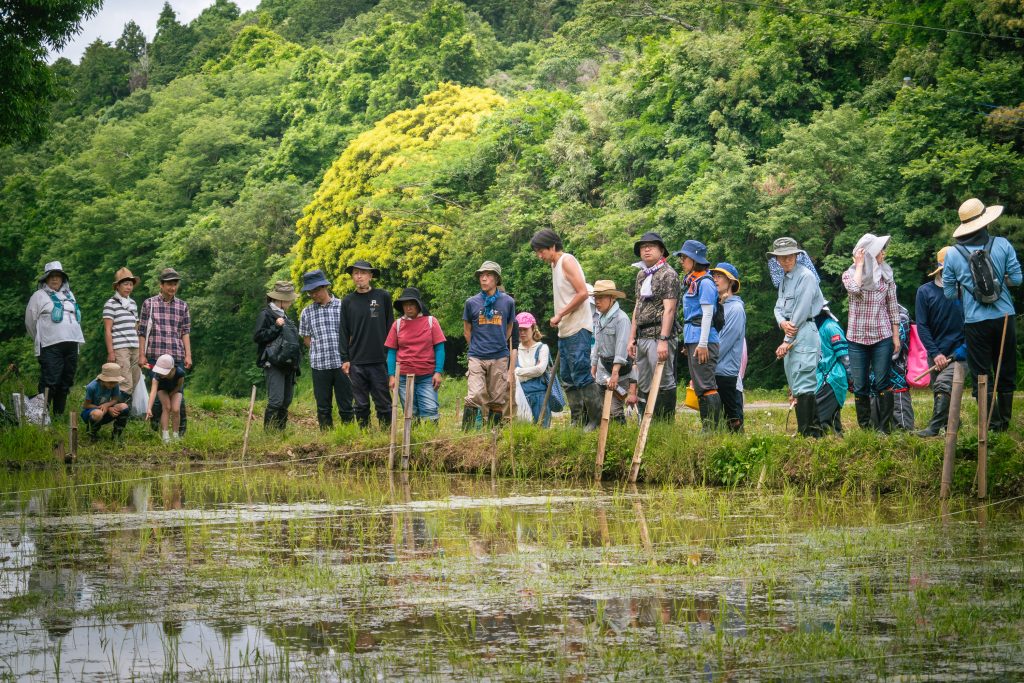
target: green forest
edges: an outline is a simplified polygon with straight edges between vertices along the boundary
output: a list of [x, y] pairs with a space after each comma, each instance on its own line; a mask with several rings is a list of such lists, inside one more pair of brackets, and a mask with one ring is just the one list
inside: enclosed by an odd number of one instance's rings
[[674, 246], [691, 237], [708, 243], [710, 259], [737, 265], [748, 313], [749, 385], [778, 387], [784, 379], [772, 352], [779, 340], [771, 314], [775, 298], [763, 254], [775, 236], [791, 235], [802, 243], [820, 268], [823, 289], [839, 313], [846, 309], [838, 281], [857, 239], [865, 232], [893, 235], [889, 250], [903, 304], [912, 309], [915, 292], [958, 221], [956, 209], [969, 196], [1007, 208], [993, 230], [1024, 246], [1024, 3], [1019, 0], [794, 0], [790, 2], [655, 0], [267, 0], [244, 14], [229, 0], [217, 0], [187, 24], [166, 4], [151, 40], [132, 22], [114, 43], [93, 42], [76, 65], [64, 58], [47, 67], [56, 95], [33, 134], [0, 147], [0, 359], [35, 372], [23, 311], [45, 261], [61, 260], [81, 305], [86, 339], [79, 374], [90, 377], [104, 358], [101, 311], [116, 269], [126, 265], [143, 278], [136, 299], [155, 294], [158, 270], [171, 265], [184, 276], [180, 295], [193, 309], [194, 384], [206, 391], [240, 395], [257, 378], [251, 329], [269, 283], [323, 267], [340, 295], [352, 289], [343, 268], [363, 257], [382, 269], [381, 287], [419, 286], [450, 337], [451, 370], [459, 363], [462, 301], [477, 290], [472, 273], [484, 258], [501, 263], [508, 292], [541, 320], [551, 316], [550, 270], [529, 251], [529, 236], [545, 226], [557, 230], [590, 279], [610, 279], [632, 291], [632, 241], [655, 228]]

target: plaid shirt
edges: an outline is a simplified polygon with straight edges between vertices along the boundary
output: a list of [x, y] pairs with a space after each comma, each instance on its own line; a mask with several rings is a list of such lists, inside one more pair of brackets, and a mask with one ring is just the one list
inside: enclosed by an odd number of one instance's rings
[[339, 299], [332, 297], [327, 305], [323, 305], [313, 302], [302, 311], [300, 319], [299, 334], [304, 337], [310, 337], [309, 359], [311, 368], [317, 370], [337, 369], [343, 366], [339, 347], [340, 337], [340, 321], [342, 304]]
[[842, 281], [849, 294], [849, 308], [847, 337], [848, 341], [866, 345], [873, 344], [893, 336], [893, 326], [899, 323], [899, 313], [896, 295], [896, 284], [885, 278], [881, 279], [876, 290], [862, 290], [855, 282], [851, 270], [843, 272]]
[[182, 338], [190, 333], [191, 323], [189, 309], [187, 303], [175, 297], [169, 303], [158, 295], [144, 301], [139, 319], [138, 334], [146, 339], [145, 352], [147, 359], [153, 362], [161, 355], [166, 354], [171, 355], [177, 365], [184, 365], [185, 351]]

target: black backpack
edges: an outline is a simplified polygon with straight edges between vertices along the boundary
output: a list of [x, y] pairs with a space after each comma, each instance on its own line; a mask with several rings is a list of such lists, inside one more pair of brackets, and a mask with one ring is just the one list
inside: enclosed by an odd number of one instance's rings
[[967, 263], [974, 285], [974, 290], [965, 287], [978, 303], [984, 305], [993, 305], [999, 298], [1002, 291], [1002, 283], [995, 270], [991, 255], [994, 238], [990, 237], [984, 248], [971, 252], [962, 245], [958, 244], [954, 246]]
[[284, 369], [293, 369], [298, 367], [301, 359], [301, 342], [297, 330], [292, 322], [286, 318], [279, 334], [267, 347], [265, 353], [266, 360], [276, 367]]

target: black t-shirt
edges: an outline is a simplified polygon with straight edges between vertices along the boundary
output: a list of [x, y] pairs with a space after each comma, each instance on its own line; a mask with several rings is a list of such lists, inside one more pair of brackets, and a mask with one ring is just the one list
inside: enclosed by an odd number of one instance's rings
[[353, 292], [344, 298], [341, 305], [339, 346], [342, 362], [350, 362], [357, 365], [386, 363], [386, 350], [384, 344], [394, 320], [391, 296], [384, 290], [374, 288], [365, 293]]

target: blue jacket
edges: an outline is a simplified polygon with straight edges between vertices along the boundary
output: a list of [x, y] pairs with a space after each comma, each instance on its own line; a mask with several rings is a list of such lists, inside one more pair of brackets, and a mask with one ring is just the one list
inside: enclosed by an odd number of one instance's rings
[[918, 290], [915, 303], [915, 312], [918, 335], [930, 359], [940, 354], [951, 358], [953, 353], [964, 341], [964, 317], [963, 306], [959, 300], [946, 298], [942, 288], [933, 281], [921, 286]]
[[746, 318], [744, 303], [738, 295], [732, 295], [723, 303], [724, 323], [723, 327], [719, 334], [719, 355], [716, 367], [715, 374], [724, 377], [738, 377], [741, 365], [745, 340]]
[[[1015, 252], [1009, 241], [1001, 237], [994, 237], [991, 258], [997, 276], [1003, 283], [1002, 291], [998, 300], [992, 305], [981, 305], [968, 290], [974, 290], [974, 283], [967, 263], [957, 248], [951, 248], [946, 254], [943, 271], [943, 287], [946, 298], [956, 299], [959, 294], [957, 284], [963, 289], [962, 298], [966, 324], [1016, 315], [1007, 283], [1016, 287], [1022, 284], [1022, 268]], [[969, 253], [983, 248], [983, 245], [964, 245]]]

